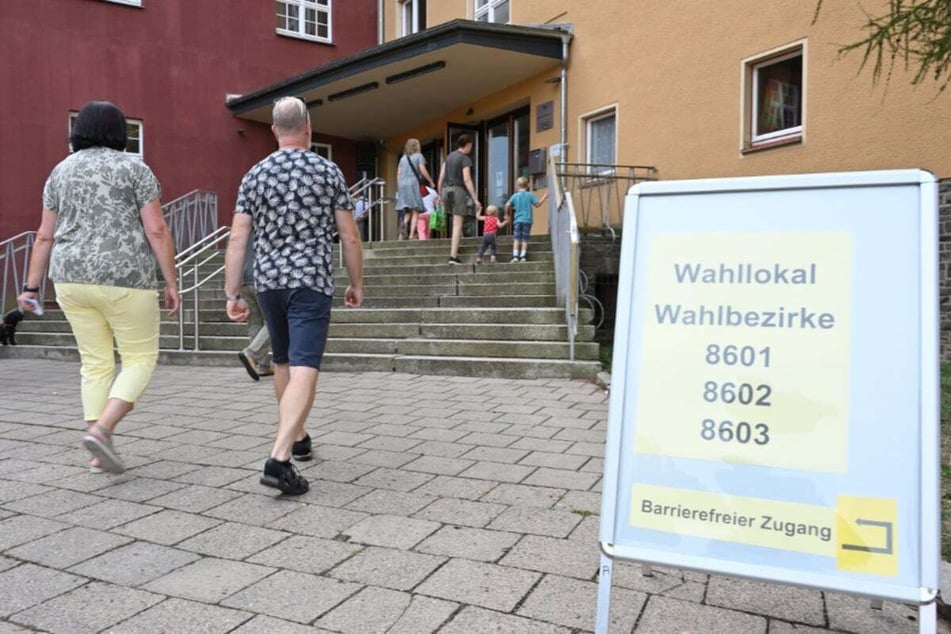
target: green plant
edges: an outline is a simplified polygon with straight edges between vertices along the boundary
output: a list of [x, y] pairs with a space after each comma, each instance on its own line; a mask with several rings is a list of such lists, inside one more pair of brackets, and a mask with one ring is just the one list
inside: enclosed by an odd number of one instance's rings
[[599, 354], [600, 361], [606, 372], [611, 372], [613, 353], [613, 343], [610, 342], [600, 343]]

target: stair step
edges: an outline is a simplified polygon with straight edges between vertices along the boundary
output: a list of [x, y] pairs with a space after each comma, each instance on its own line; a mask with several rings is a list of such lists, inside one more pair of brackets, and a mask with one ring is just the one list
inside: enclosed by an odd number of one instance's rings
[[[569, 344], [545, 341], [503, 341], [499, 340], [406, 338], [382, 339], [350, 338], [336, 337], [328, 341], [327, 351], [335, 353], [386, 354], [441, 357], [446, 356], [469, 356], [553, 359], [565, 359], [569, 357]], [[599, 346], [592, 342], [575, 343], [575, 358], [586, 360], [597, 360]]]
[[[602, 368], [598, 361], [554, 359], [522, 359], [482, 357], [438, 357], [418, 355], [360, 354], [334, 353], [329, 352], [324, 355], [321, 372], [346, 371], [351, 372], [376, 371], [492, 378], [554, 378], [593, 379]], [[166, 365], [187, 365], [241, 368], [234, 351], [193, 351], [160, 350], [158, 363]], [[79, 355], [76, 347], [62, 347], [18, 345], [0, 347], [0, 358], [37, 358], [78, 361]]]
[[[452, 241], [448, 238], [420, 241], [387, 241], [366, 243], [362, 244], [364, 253], [375, 252], [393, 252], [401, 254], [407, 253], [436, 251], [448, 254]], [[550, 236], [546, 234], [532, 235], [530, 242], [530, 248], [547, 251], [551, 251], [551, 243]], [[482, 236], [461, 237], [460, 244], [460, 249], [470, 249], [474, 251], [478, 248], [482, 240]], [[504, 233], [497, 236], [497, 243], [500, 253], [504, 248], [511, 253], [512, 236]], [[334, 244], [334, 253], [339, 252], [339, 245]]]
[[[461, 265], [450, 265], [442, 260], [432, 264], [420, 263], [416, 260], [401, 262], [396, 262], [391, 258], [374, 262], [370, 261], [365, 262], [364, 271], [364, 277], [389, 274], [400, 275], [427, 275], [434, 272], [448, 272], [457, 274], [472, 273], [480, 274], [509, 273], [525, 274], [538, 272], [550, 275], [553, 269], [553, 260], [539, 260], [516, 263], [509, 262], [509, 258], [501, 259], [496, 263], [486, 261], [479, 265], [475, 264], [473, 255]], [[335, 266], [335, 277], [346, 279], [346, 271], [339, 266]]]
[[596, 361], [580, 361], [533, 359], [502, 359], [483, 357], [440, 357], [418, 356], [399, 356], [394, 358], [394, 371], [407, 373], [502, 378], [514, 377], [531, 378], [552, 378], [593, 379], [601, 369], [601, 364]]
[[[452, 270], [429, 274], [421, 273], [409, 274], [385, 272], [379, 272], [375, 274], [365, 274], [363, 278], [363, 288], [371, 288], [392, 286], [407, 287], [422, 285], [431, 285], [473, 282], [503, 286], [507, 285], [532, 283], [541, 284], [551, 282], [551, 271], [518, 271], [513, 268], [506, 271], [492, 272], [484, 272], [479, 270], [462, 274]], [[349, 279], [346, 275], [337, 275], [334, 282], [337, 288], [346, 287]]]
[[[459, 249], [462, 265], [447, 264], [450, 240], [402, 241], [364, 244], [364, 307], [346, 310], [341, 306], [348, 279], [335, 246], [334, 260], [336, 272], [335, 306], [322, 371], [376, 371], [488, 377], [593, 378], [601, 368], [590, 310], [582, 309], [574, 345], [569, 344], [564, 312], [555, 294], [554, 261], [549, 236], [533, 237], [528, 262], [510, 263], [511, 236], [499, 237], [499, 262], [476, 265], [473, 260], [482, 238], [464, 238]], [[242, 370], [235, 354], [247, 345], [247, 325], [230, 321], [226, 316], [221, 268], [223, 253], [219, 252], [198, 267], [199, 278], [211, 277], [196, 295], [185, 296], [182, 314], [184, 333], [179, 336], [179, 320], [163, 314], [160, 338], [160, 363], [214, 365]], [[43, 356], [51, 358], [78, 358], [72, 332], [61, 311], [51, 301], [42, 317], [32, 316], [22, 322], [17, 332], [18, 346], [0, 348], [0, 356]], [[194, 317], [196, 306], [200, 319], [198, 351], [194, 350]], [[184, 284], [189, 287], [195, 277], [188, 275]]]
[[[457, 270], [470, 266], [476, 266], [474, 262], [477, 250], [460, 250], [458, 256], [463, 264], [449, 264], [448, 259], [448, 252], [438, 254], [405, 256], [385, 256], [365, 257], [364, 263], [366, 268], [371, 270], [383, 266], [416, 266], [425, 265]], [[494, 264], [483, 262], [482, 267], [517, 268], [531, 265], [546, 266], [550, 269], [553, 261], [553, 255], [549, 252], [533, 252], [529, 253], [525, 262], [511, 262], [510, 251], [507, 255], [499, 252], [498, 261]], [[339, 264], [339, 259], [333, 261]]]

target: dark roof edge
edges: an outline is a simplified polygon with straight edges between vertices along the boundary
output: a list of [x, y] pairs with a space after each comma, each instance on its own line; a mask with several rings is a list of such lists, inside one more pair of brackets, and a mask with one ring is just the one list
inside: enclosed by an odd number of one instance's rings
[[230, 100], [226, 104], [235, 116], [271, 103], [276, 97], [303, 92], [327, 83], [395, 61], [410, 58], [457, 43], [467, 43], [496, 48], [503, 48], [558, 59], [562, 58], [561, 42], [572, 37], [571, 25], [560, 24], [531, 26], [505, 25], [460, 19], [444, 23], [409, 36], [405, 36], [336, 60], [255, 91]]

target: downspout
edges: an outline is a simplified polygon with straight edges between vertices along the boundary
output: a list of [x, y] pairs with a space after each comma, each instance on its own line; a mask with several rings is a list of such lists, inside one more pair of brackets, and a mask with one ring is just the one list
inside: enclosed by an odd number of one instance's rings
[[560, 132], [561, 158], [562, 162], [567, 162], [566, 152], [567, 134], [567, 119], [566, 115], [567, 101], [567, 74], [568, 52], [568, 46], [571, 33], [562, 33], [562, 59], [560, 75], [560, 112], [561, 116], [560, 127]]
[[378, 20], [377, 29], [378, 27], [378, 44], [384, 44], [384, 0], [378, 0], [377, 6]]

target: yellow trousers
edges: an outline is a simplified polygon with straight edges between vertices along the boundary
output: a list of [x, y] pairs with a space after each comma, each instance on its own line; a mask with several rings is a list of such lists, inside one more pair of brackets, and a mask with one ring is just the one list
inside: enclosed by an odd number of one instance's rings
[[[156, 291], [110, 286], [68, 283], [56, 283], [56, 298], [72, 328], [81, 359], [81, 397], [85, 421], [99, 420], [108, 399], [115, 398], [134, 404], [148, 386], [156, 365], [158, 354], [160, 315]], [[121, 370], [116, 374], [113, 338], [121, 360]]]

